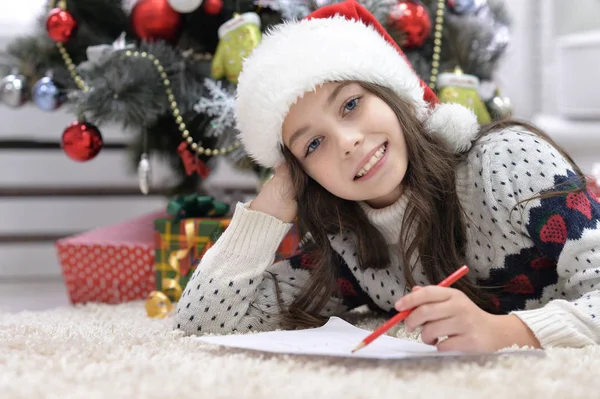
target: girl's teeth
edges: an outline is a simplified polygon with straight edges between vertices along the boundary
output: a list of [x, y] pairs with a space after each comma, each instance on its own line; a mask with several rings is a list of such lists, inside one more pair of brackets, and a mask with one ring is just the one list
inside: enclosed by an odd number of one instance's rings
[[375, 153], [369, 161], [359, 172], [357, 176], [361, 177], [367, 173], [372, 167], [374, 165], [380, 160], [385, 152], [386, 148], [384, 144], [376, 153]]

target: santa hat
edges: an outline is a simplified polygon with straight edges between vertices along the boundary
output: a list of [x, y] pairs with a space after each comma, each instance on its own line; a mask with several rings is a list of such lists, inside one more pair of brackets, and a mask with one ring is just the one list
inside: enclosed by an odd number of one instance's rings
[[458, 104], [440, 103], [435, 94], [416, 74], [402, 51], [373, 15], [355, 0], [348, 0], [320, 8], [302, 20], [282, 23], [265, 34], [260, 45], [244, 60], [237, 87], [236, 118], [239, 137], [247, 153], [259, 164], [265, 167], [274, 167], [284, 159], [280, 147], [282, 143], [282, 125], [291, 105], [308, 92], [327, 82], [354, 80], [379, 84], [392, 90], [400, 97], [413, 103], [418, 118], [425, 122], [430, 133], [440, 136], [451, 149], [457, 153], [469, 149], [478, 129], [477, 120], [472, 111]]

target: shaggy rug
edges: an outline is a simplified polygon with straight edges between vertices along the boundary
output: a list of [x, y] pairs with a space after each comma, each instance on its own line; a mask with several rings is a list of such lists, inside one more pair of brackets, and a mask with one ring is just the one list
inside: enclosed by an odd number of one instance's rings
[[[1, 399], [34, 398], [145, 398], [175, 399], [182, 398], [325, 398], [329, 399], [376, 398], [512, 398], [598, 398], [600, 394], [600, 347], [547, 350], [544, 356], [519, 355], [482, 357], [457, 360], [380, 361], [330, 358], [317, 358], [243, 352], [206, 345], [171, 329], [171, 320], [148, 319], [141, 301], [116, 306], [95, 304], [62, 308], [42, 312], [0, 313], [0, 395]], [[347, 320], [363, 328], [374, 329], [383, 319], [364, 313], [351, 315]], [[392, 332], [396, 336], [413, 338], [399, 328]]]

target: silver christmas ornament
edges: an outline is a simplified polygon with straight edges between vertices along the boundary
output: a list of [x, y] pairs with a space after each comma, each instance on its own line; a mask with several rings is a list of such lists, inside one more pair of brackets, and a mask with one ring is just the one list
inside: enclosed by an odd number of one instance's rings
[[5, 104], [12, 107], [19, 107], [25, 103], [27, 99], [26, 92], [26, 79], [24, 76], [17, 73], [12, 73], [3, 78], [0, 82], [0, 100]]
[[511, 100], [507, 97], [501, 96], [500, 94], [496, 94], [495, 96], [486, 103], [488, 110], [492, 119], [497, 120], [507, 118], [511, 116], [513, 111]]
[[141, 157], [140, 161], [138, 165], [138, 174], [139, 186], [141, 191], [144, 195], [148, 194], [150, 189], [151, 171], [148, 155], [144, 152]]

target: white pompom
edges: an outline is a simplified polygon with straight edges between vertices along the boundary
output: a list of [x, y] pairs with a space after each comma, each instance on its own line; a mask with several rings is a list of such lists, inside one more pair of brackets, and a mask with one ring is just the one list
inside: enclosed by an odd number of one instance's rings
[[450, 149], [456, 153], [460, 153], [468, 150], [476, 136], [479, 128], [477, 118], [471, 110], [459, 104], [451, 103], [443, 103], [436, 106], [431, 112], [427, 119], [426, 124], [431, 132], [444, 140]]

